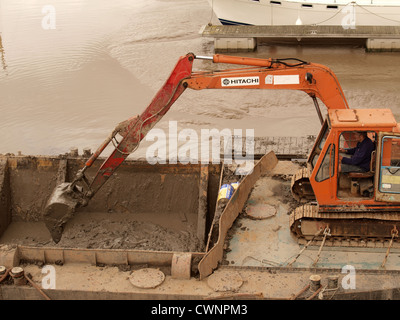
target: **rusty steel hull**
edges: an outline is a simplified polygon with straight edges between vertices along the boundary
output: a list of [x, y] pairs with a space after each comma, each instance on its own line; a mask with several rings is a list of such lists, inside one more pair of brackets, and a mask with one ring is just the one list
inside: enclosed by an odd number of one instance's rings
[[[209, 230], [216, 206], [216, 200], [221, 182], [221, 165], [153, 165], [139, 161], [128, 161], [122, 165], [117, 175], [100, 191], [89, 205], [76, 213], [77, 216], [86, 212], [128, 210], [127, 202], [133, 211], [146, 212], [159, 214], [178, 213], [179, 218], [192, 213], [197, 216], [197, 225], [196, 234], [207, 251], [192, 252], [198, 263], [200, 257], [204, 259], [200, 262], [198, 271], [203, 278], [211, 274], [221, 260], [226, 233], [243, 208], [252, 187], [259, 177], [275, 166], [278, 161], [274, 153], [271, 152], [257, 163], [252, 174], [246, 176], [235, 195], [227, 205], [221, 218], [217, 221], [218, 239], [215, 244], [207, 244]], [[54, 186], [62, 181], [68, 181], [84, 163], [85, 159], [78, 158], [62, 159], [58, 157], [20, 157], [3, 158], [3, 171], [4, 175], [2, 199], [6, 199], [7, 207], [0, 212], [4, 222], [3, 233], [13, 220], [27, 222], [31, 221], [40, 222], [43, 218], [43, 210]], [[115, 257], [114, 264], [130, 264], [135, 262], [130, 257], [136, 254], [141, 257], [137, 262], [157, 265], [155, 257], [160, 256], [159, 264], [165, 264], [165, 255], [172, 259], [173, 255], [160, 251], [131, 250], [115, 252], [99, 249], [77, 248], [72, 249], [55, 247], [51, 241], [46, 247], [37, 247], [23, 244], [11, 254], [4, 254], [0, 261], [9, 266], [14, 263], [17, 258], [24, 261], [40, 261], [44, 263], [65, 262], [65, 258], [71, 262], [85, 261], [97, 265], [99, 256], [110, 255], [109, 264]], [[154, 223], [159, 223], [156, 214]], [[92, 174], [97, 169], [95, 165]], [[149, 257], [147, 263], [144, 257]]]
[[[183, 165], [179, 164], [151, 165], [144, 161], [127, 160], [120, 168], [118, 172], [94, 198], [90, 204], [73, 214], [77, 217], [88, 214], [95, 216], [97, 212], [105, 214], [109, 212], [111, 216], [119, 214], [128, 219], [134, 220], [136, 216], [150, 216], [145, 222], [165, 227], [174, 226], [177, 232], [188, 232], [185, 228], [190, 222], [191, 232], [204, 244], [208, 229], [213, 218], [220, 180], [221, 166], [212, 164], [208, 165], [195, 164]], [[86, 159], [82, 157], [39, 157], [12, 156], [0, 158], [0, 173], [0, 237], [7, 233], [16, 224], [25, 225], [27, 229], [33, 224], [40, 224], [43, 220], [44, 209], [54, 187], [61, 181], [69, 181], [84, 164]], [[84, 261], [94, 264], [137, 264], [162, 265], [171, 263], [173, 252], [166, 252], [162, 250], [138, 250], [129, 247], [118, 250], [109, 250], [81, 247], [78, 240], [75, 248], [56, 247], [50, 239], [46, 245], [21, 243], [16, 234], [14, 247], [18, 246], [11, 254], [9, 250], [1, 251], [0, 264], [9, 267], [16, 264], [17, 260], [30, 261], [40, 261], [44, 263]], [[98, 160], [88, 172], [88, 176], [94, 175], [102, 160]], [[192, 253], [196, 261], [205, 253], [200, 251]], [[13, 242], [0, 245], [13, 246]], [[115, 233], [118, 238], [118, 229]]]
[[[82, 211], [76, 213], [76, 217], [101, 211], [109, 212], [111, 216], [117, 211], [126, 216], [135, 215], [134, 210], [149, 213], [155, 223], [161, 223], [166, 215], [172, 224], [180, 225], [184, 233], [189, 225], [182, 220], [194, 221], [196, 237], [204, 244], [203, 250], [182, 252], [173, 250], [146, 250], [131, 248], [90, 248], [83, 245], [72, 248], [50, 242], [44, 245], [14, 243], [0, 244], [0, 264], [7, 267], [22, 266], [39, 287], [43, 276], [40, 269], [46, 265], [52, 265], [57, 275], [57, 289], [40, 291], [29, 285], [12, 285], [9, 280], [0, 284], [0, 296], [4, 299], [43, 299], [43, 293], [52, 299], [289, 299], [317, 298], [314, 293], [304, 289], [308, 284], [310, 275], [320, 274], [324, 282], [333, 275], [340, 275], [341, 271], [337, 264], [347, 264], [346, 250], [355, 250], [352, 241], [348, 243], [331, 238], [326, 239], [325, 247], [333, 248], [323, 250], [321, 260], [317, 266], [312, 267], [308, 258], [301, 259], [292, 266], [286, 264], [303, 246], [290, 236], [289, 215], [282, 211], [287, 202], [282, 185], [290, 192], [290, 181], [275, 178], [285, 176], [288, 172], [275, 170], [280, 162], [272, 151], [257, 162], [252, 173], [242, 178], [237, 190], [222, 211], [215, 228], [211, 228], [217, 205], [217, 195], [224, 176], [223, 165], [159, 165], [153, 166], [141, 161], [127, 161], [99, 194], [99, 198]], [[40, 223], [41, 211], [57, 182], [61, 179], [68, 181], [83, 163], [84, 159], [76, 158], [63, 161], [57, 157], [8, 157], [3, 163], [1, 221], [5, 221], [4, 234], [8, 232], [15, 222], [33, 221]], [[325, 291], [322, 296], [329, 299], [397, 299], [399, 269], [396, 261], [399, 248], [396, 243], [392, 248], [392, 254], [388, 258], [387, 268], [365, 269], [364, 264], [357, 267], [357, 290], [347, 291], [341, 287], [333, 291]], [[161, 285], [148, 289], [135, 288], [129, 281], [132, 271], [140, 268], [157, 268], [165, 274], [165, 280]], [[252, 205], [259, 211], [269, 201], [278, 209], [278, 213], [262, 220], [248, 219], [245, 213], [247, 207]], [[375, 241], [377, 249], [371, 253], [381, 261], [389, 243]], [[354, 235], [351, 230], [344, 230], [340, 219], [332, 219], [332, 230], [348, 233], [350, 238]], [[320, 224], [317, 218], [301, 226], [311, 234]], [[318, 239], [307, 250], [307, 256], [313, 256], [322, 242]], [[389, 225], [373, 226], [367, 223], [359, 228], [378, 228], [383, 234], [388, 231]], [[224, 289], [216, 289], [211, 276], [223, 279]], [[272, 183], [277, 195], [271, 195], [265, 187]], [[217, 230], [215, 241], [210, 242], [210, 232]], [[231, 281], [240, 279], [238, 287], [232, 287]], [[367, 259], [360, 255], [360, 261], [365, 264]], [[264, 205], [257, 206], [252, 197]], [[26, 190], [26, 198], [18, 193]]]

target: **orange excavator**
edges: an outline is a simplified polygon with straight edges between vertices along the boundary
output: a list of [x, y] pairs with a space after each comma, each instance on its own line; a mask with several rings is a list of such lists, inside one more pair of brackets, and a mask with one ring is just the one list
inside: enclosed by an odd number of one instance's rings
[[[150, 129], [164, 116], [186, 88], [198, 90], [207, 89], [286, 89], [303, 91], [311, 97], [322, 125], [322, 127], [307, 161], [307, 166], [294, 175], [292, 181], [292, 192], [295, 199], [303, 203], [290, 214], [290, 228], [297, 237], [306, 239], [322, 235], [322, 230], [329, 230], [330, 235], [336, 239], [373, 239], [380, 240], [395, 237], [400, 226], [400, 140], [399, 127], [390, 109], [350, 109], [337, 78], [331, 70], [325, 66], [296, 59], [261, 59], [221, 55], [209, 57], [199, 56], [190, 53], [181, 57], [167, 80], [141, 115], [133, 117], [119, 124], [89, 159], [71, 182], [62, 183], [55, 188], [47, 203], [44, 214], [45, 222], [55, 242], [59, 242], [65, 225], [79, 207], [85, 206], [128, 156], [134, 152]], [[339, 172], [339, 149], [354, 146], [353, 131], [366, 131], [376, 145], [376, 149], [373, 153], [370, 172], [343, 174]], [[191, 72], [195, 59], [210, 60], [214, 63], [242, 65], [244, 67], [217, 71]], [[89, 180], [85, 173], [110, 143], [114, 143], [114, 149], [100, 167], [93, 179]], [[329, 109], [326, 118], [323, 117], [319, 106], [318, 99]]]

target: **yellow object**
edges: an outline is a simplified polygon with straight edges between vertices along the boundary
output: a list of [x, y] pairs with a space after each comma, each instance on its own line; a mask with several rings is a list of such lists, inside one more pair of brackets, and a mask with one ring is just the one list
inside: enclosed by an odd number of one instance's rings
[[231, 183], [231, 185], [234, 189], [235, 191], [237, 189], [240, 183], [238, 182], [233, 182], [235, 183]]
[[229, 184], [226, 184], [222, 185], [219, 191], [218, 197], [217, 201], [220, 201], [222, 199], [230, 199], [232, 196], [234, 192], [234, 187]]

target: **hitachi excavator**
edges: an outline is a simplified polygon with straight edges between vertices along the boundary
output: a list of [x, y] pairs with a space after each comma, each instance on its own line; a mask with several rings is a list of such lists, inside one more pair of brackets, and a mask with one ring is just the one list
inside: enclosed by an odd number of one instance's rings
[[[180, 58], [168, 79], [142, 114], [120, 123], [88, 160], [72, 181], [58, 185], [54, 190], [48, 201], [44, 214], [45, 221], [54, 241], [58, 242], [61, 238], [64, 226], [78, 208], [87, 205], [90, 200], [130, 154], [134, 151], [151, 128], [164, 116], [186, 88], [198, 90], [205, 89], [287, 89], [303, 91], [311, 97], [317, 111], [322, 127], [307, 161], [307, 166], [294, 175], [292, 181], [292, 192], [295, 199], [302, 203], [289, 215], [289, 226], [295, 236], [306, 239], [321, 235], [321, 230], [328, 230], [331, 236], [338, 239], [375, 239], [380, 240], [395, 237], [400, 226], [400, 132], [399, 127], [390, 109], [350, 109], [337, 78], [331, 70], [325, 66], [294, 59], [261, 59], [220, 55], [210, 57], [198, 56], [190, 53]], [[354, 147], [353, 131], [366, 131], [376, 145], [369, 172], [342, 174], [339, 170], [339, 149], [346, 147]], [[192, 66], [195, 59], [210, 60], [214, 63], [243, 65], [242, 68], [218, 71], [192, 72]], [[94, 178], [90, 181], [84, 173], [112, 141], [115, 149], [102, 164]], [[318, 99], [329, 109], [326, 118], [323, 117], [319, 106]]]

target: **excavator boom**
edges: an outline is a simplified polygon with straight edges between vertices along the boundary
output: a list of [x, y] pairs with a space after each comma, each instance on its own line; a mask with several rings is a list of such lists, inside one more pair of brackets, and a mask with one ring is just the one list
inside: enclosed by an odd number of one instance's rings
[[[74, 180], [70, 183], [63, 183], [57, 186], [54, 190], [48, 201], [44, 211], [44, 217], [45, 223], [50, 232], [54, 242], [58, 243], [60, 241], [65, 224], [73, 215], [77, 207], [87, 205], [88, 201], [94, 196], [101, 187], [117, 169], [130, 153], [134, 152], [141, 141], [152, 127], [162, 118], [176, 100], [183, 92], [185, 88], [182, 84], [183, 80], [191, 75], [194, 56], [192, 53], [180, 58], [168, 79], [163, 86], [157, 93], [149, 105], [141, 115], [131, 118], [119, 124], [88, 160], [85, 165], [77, 174]], [[85, 171], [90, 167], [103, 151], [112, 141], [115, 147], [112, 153], [104, 162], [99, 169], [93, 180], [89, 182], [85, 175]], [[77, 183], [81, 181], [85, 184], [86, 190], [77, 187]], [[122, 139], [119, 143], [116, 138], [117, 134], [122, 135]]]
[[[76, 209], [86, 205], [89, 201], [129, 155], [136, 150], [140, 142], [155, 125], [168, 111], [186, 88], [198, 90], [205, 89], [286, 89], [303, 91], [313, 98], [320, 120], [323, 120], [317, 101], [318, 97], [328, 109], [345, 109], [349, 108], [337, 78], [330, 69], [324, 66], [295, 59], [262, 59], [221, 55], [215, 55], [211, 57], [195, 56], [192, 52], [185, 56], [181, 57], [165, 83], [142, 114], [120, 123], [87, 161], [72, 182], [59, 184], [54, 190], [48, 201], [44, 213], [44, 219], [53, 239], [56, 243], [60, 241], [65, 223], [73, 216]], [[208, 72], [192, 72], [193, 63], [195, 58], [200, 59], [211, 60], [215, 63], [233, 64], [247, 66], [242, 68]], [[114, 149], [110, 155], [103, 163], [91, 182], [86, 176], [85, 172], [112, 141]], [[121, 136], [121, 140], [117, 142], [117, 134]]]
[[270, 89], [274, 90], [278, 89], [299, 90], [308, 94], [309, 96], [319, 98], [325, 105], [329, 109], [349, 109], [345, 96], [336, 75], [327, 67], [323, 65], [313, 63], [309, 63], [295, 58], [279, 59], [265, 59], [249, 58], [220, 55], [215, 55], [212, 57], [196, 57], [199, 59], [208, 59], [216, 63], [234, 64], [252, 66], [252, 67], [237, 69], [231, 69], [220, 71], [193, 73], [190, 79], [185, 80], [189, 87], [193, 89], [233, 89], [237, 88], [256, 89]]
[[146, 135], [169, 110], [172, 105], [179, 97], [186, 88], [182, 85], [183, 80], [191, 75], [193, 61], [195, 56], [190, 54], [184, 57], [181, 57], [167, 81], [155, 96], [149, 105], [140, 116], [134, 118], [126, 123], [122, 129], [123, 137], [112, 153], [102, 165], [90, 186], [91, 192], [96, 193], [105, 182], [125, 159], [131, 153], [136, 150], [140, 142]]

